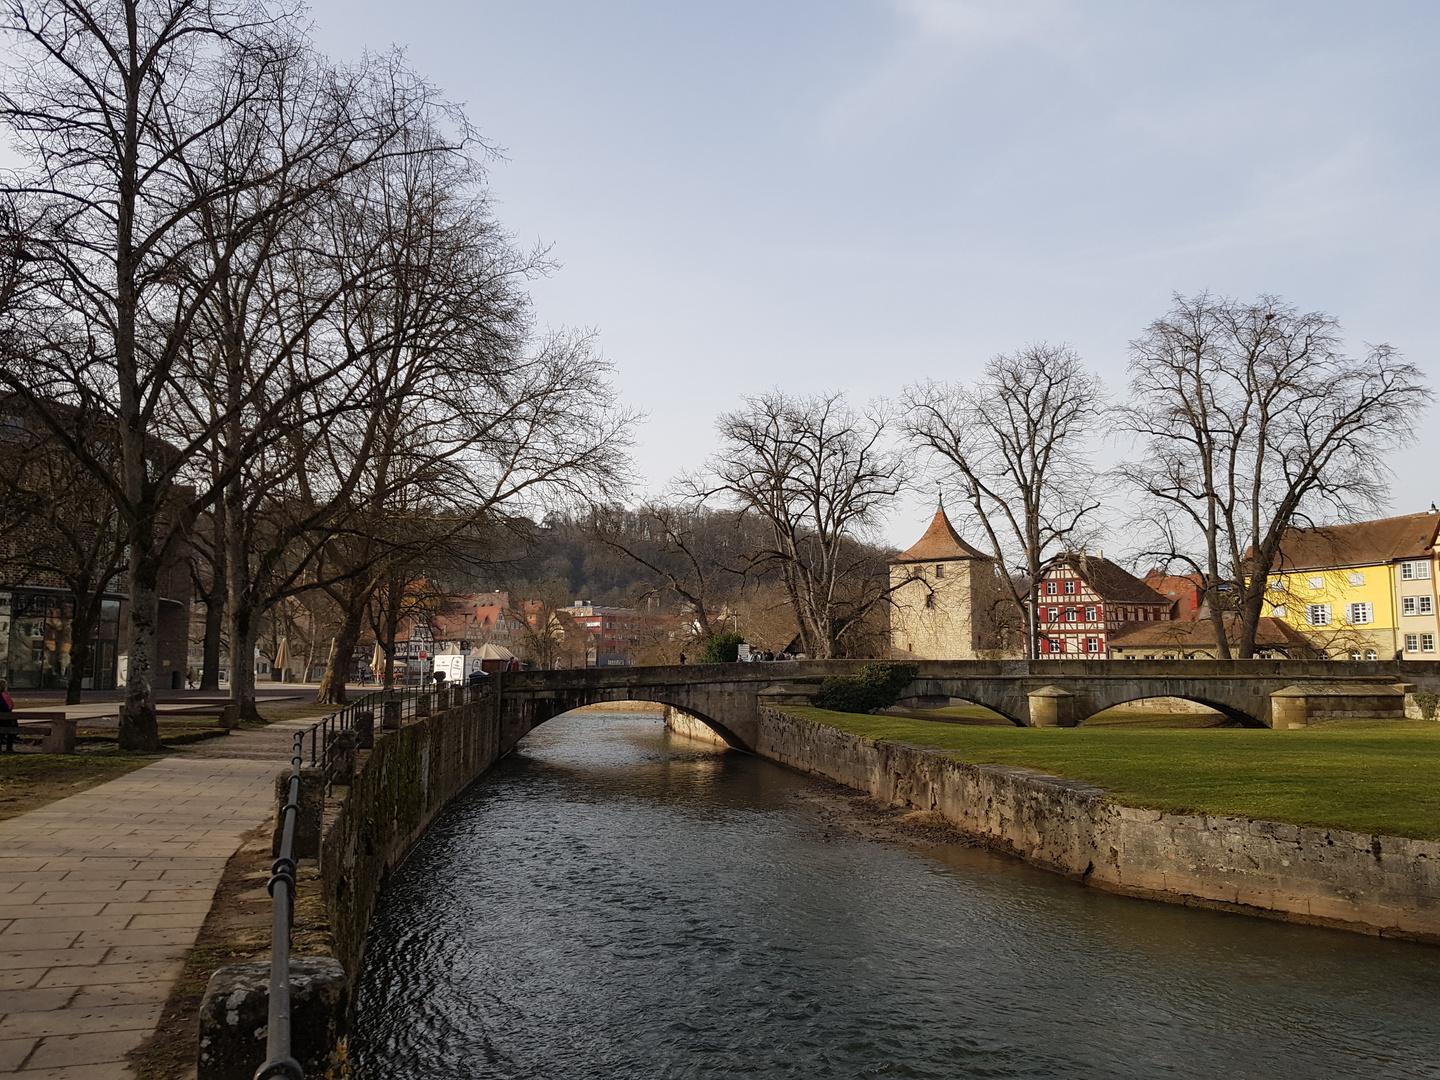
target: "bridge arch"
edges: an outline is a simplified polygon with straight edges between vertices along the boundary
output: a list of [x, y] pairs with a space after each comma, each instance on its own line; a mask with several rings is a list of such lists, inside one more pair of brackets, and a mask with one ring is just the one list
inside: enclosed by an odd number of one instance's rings
[[997, 706], [989, 702], [966, 695], [956, 694], [911, 693], [907, 689], [906, 694], [897, 700], [896, 707], [913, 714], [921, 714], [958, 702], [984, 709], [1016, 726], [1026, 726], [1025, 721], [1007, 711], [1004, 706]]
[[718, 738], [731, 748], [749, 752], [749, 747], [721, 721], [695, 706], [693, 702], [676, 700], [689, 695], [665, 691], [658, 688], [638, 687], [634, 688], [608, 688], [597, 690], [586, 690], [556, 697], [553, 708], [546, 708], [538, 700], [526, 731], [532, 730], [549, 720], [584, 708], [591, 705], [616, 702], [632, 702], [656, 704], [672, 708], [697, 721], [715, 733]]
[[1204, 694], [1172, 692], [1163, 694], [1157, 693], [1133, 695], [1106, 702], [1098, 707], [1088, 709], [1083, 716], [1076, 715], [1076, 726], [1083, 726], [1086, 721], [1098, 714], [1120, 706], [1139, 701], [1169, 699], [1192, 702], [1211, 709], [1228, 719], [1248, 728], [1267, 728], [1267, 724], [1233, 705]]

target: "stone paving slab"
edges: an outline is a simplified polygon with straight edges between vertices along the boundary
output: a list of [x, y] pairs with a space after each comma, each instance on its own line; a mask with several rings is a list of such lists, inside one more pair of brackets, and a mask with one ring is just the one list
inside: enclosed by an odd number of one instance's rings
[[287, 763], [292, 733], [309, 722], [290, 722], [200, 745], [208, 752], [169, 757], [117, 779], [0, 823], [0, 1073], [30, 1080], [86, 1080], [131, 1077], [125, 1055], [152, 1034], [168, 994], [203, 923], [225, 864], [246, 832], [272, 818], [275, 773]]

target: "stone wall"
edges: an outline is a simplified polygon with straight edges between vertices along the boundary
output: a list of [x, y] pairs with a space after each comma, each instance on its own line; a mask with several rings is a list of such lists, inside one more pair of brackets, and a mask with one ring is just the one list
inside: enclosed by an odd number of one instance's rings
[[377, 897], [388, 875], [440, 811], [501, 756], [498, 698], [492, 689], [477, 700], [414, 722], [394, 731], [377, 731], [374, 749], [364, 756], [346, 796], [328, 811], [321, 848], [321, 873], [336, 955], [353, 981], [360, 967], [368, 923]]
[[1112, 804], [1099, 787], [1022, 768], [961, 763], [939, 751], [864, 738], [770, 709], [761, 709], [757, 751], [768, 759], [866, 791], [890, 804], [937, 811], [962, 830], [1037, 865], [1107, 890], [1175, 903], [1222, 908], [1287, 920], [1440, 943], [1440, 843], [1223, 817], [1168, 814]]
[[672, 706], [665, 706], [664, 711], [664, 721], [666, 726], [673, 731], [687, 737], [723, 749], [729, 745], [709, 726], [702, 721]]

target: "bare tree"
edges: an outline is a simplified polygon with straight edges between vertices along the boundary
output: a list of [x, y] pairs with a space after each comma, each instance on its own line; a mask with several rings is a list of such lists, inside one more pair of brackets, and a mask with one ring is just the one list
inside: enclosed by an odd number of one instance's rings
[[1417, 411], [1433, 397], [1420, 372], [1386, 345], [1370, 347], [1362, 358], [1344, 353], [1337, 320], [1323, 313], [1303, 313], [1273, 295], [1246, 302], [1202, 294], [1189, 298], [1176, 296], [1171, 309], [1131, 344], [1131, 405], [1121, 412], [1116, 426], [1137, 439], [1142, 457], [1119, 471], [1142, 501], [1144, 520], [1154, 534], [1153, 555], [1184, 566], [1202, 581], [1222, 656], [1231, 656], [1224, 624], [1226, 610], [1240, 612], [1239, 658], [1251, 658], [1270, 574], [1278, 567], [1285, 531], [1321, 520], [1345, 520], [1380, 507], [1387, 491], [1385, 455], [1413, 438]]
[[1095, 477], [1088, 450], [1103, 399], [1100, 383], [1071, 348], [1040, 343], [992, 358], [974, 385], [928, 382], [907, 388], [903, 397], [904, 429], [912, 445], [928, 456], [941, 478], [960, 489], [973, 520], [984, 530], [1011, 601], [1024, 613], [1027, 657], [1038, 656], [1037, 595], [1041, 570], [1048, 557], [1072, 548], [1099, 503], [1095, 496]]
[[[126, 569], [125, 537], [118, 509], [104, 488], [23, 408], [5, 413], [0, 433], [0, 562], [8, 564], [13, 582], [62, 583], [69, 592], [72, 612], [69, 629], [70, 649], [66, 704], [79, 704], [85, 676], [90, 668], [92, 638], [101, 621], [104, 598]], [[114, 453], [114, 432], [98, 426], [91, 430], [92, 453]], [[20, 403], [13, 398], [8, 403], [12, 410]]]
[[653, 576], [654, 586], [639, 591], [638, 601], [667, 591], [679, 600], [687, 614], [693, 614], [699, 638], [707, 638], [715, 631], [710, 622], [720, 602], [735, 593], [743, 583], [747, 566], [760, 538], [744, 515], [716, 511], [689, 503], [655, 500], [633, 509], [597, 507], [592, 511], [589, 532], [594, 538], [647, 570]]
[[841, 393], [796, 398], [776, 391], [745, 399], [745, 408], [721, 416], [717, 423], [722, 446], [708, 464], [712, 479], [690, 481], [689, 488], [698, 497], [719, 497], [766, 526], [765, 544], [751, 555], [750, 566], [773, 568], [783, 581], [798, 623], [805, 653], [814, 658], [835, 658], [864, 623], [866, 615], [889, 596], [888, 578], [876, 571], [876, 550], [858, 542], [896, 498], [911, 474], [906, 458], [886, 443], [892, 421], [881, 407], [859, 412], [849, 407]]

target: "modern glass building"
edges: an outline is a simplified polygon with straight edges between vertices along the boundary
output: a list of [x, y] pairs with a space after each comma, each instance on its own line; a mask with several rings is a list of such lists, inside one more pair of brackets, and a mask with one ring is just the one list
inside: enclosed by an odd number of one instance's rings
[[[65, 592], [48, 588], [0, 588], [0, 675], [7, 679], [12, 689], [39, 689], [64, 688], [68, 683], [71, 667], [73, 599]], [[103, 599], [101, 618], [92, 641], [92, 646], [82, 684], [85, 689], [112, 690], [117, 687], [123, 597], [117, 595]]]

